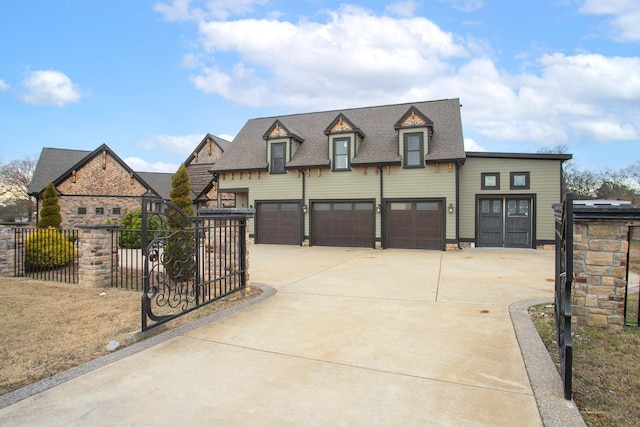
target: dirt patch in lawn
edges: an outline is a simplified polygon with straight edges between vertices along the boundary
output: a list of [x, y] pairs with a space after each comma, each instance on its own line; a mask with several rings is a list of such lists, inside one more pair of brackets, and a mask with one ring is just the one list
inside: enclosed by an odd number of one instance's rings
[[[140, 292], [111, 288], [88, 288], [74, 285], [17, 278], [3, 278], [0, 282], [0, 329], [2, 336], [0, 343], [0, 395], [4, 394], [109, 353], [105, 346], [111, 341], [117, 341], [123, 346], [130, 344], [129, 335], [140, 329]], [[166, 328], [171, 329], [256, 297], [262, 293], [261, 289], [253, 287], [245, 292], [238, 292], [185, 315], [166, 324]]]

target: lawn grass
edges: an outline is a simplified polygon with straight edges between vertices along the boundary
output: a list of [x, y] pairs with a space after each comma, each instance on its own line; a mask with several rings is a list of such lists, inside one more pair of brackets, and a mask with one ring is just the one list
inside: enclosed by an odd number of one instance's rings
[[[640, 418], [640, 363], [638, 363], [640, 354], [640, 328], [626, 325], [622, 333], [612, 333], [602, 328], [578, 326], [574, 324], [572, 328], [573, 342], [573, 398], [588, 426], [593, 427], [631, 426], [638, 425]], [[530, 308], [530, 315], [555, 364], [559, 368], [553, 303]], [[638, 300], [637, 284], [631, 283], [631, 290], [627, 304], [627, 322], [635, 324], [637, 320]], [[640, 240], [632, 240], [630, 247], [630, 271], [640, 274]]]
[[[3, 333], [0, 342], [0, 395], [9, 392], [109, 353], [106, 347], [111, 340], [117, 341], [123, 346], [129, 344], [129, 334], [140, 329], [140, 292], [113, 288], [89, 288], [75, 285], [18, 278], [3, 278], [0, 282], [0, 329]], [[260, 294], [261, 290], [255, 287], [245, 294], [236, 293], [185, 315], [166, 324], [170, 329], [203, 317]]]

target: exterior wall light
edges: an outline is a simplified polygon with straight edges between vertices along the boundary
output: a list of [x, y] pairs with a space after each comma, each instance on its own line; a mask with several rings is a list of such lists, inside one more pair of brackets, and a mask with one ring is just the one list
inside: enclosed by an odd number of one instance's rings
[[379, 214], [380, 214], [382, 210], [381, 205], [382, 204], [378, 204], [376, 208], [376, 212]]
[[451, 215], [454, 211], [454, 206], [451, 202], [448, 207], [448, 211]]
[[308, 209], [307, 205], [303, 205], [302, 210], [305, 215], [308, 211]]

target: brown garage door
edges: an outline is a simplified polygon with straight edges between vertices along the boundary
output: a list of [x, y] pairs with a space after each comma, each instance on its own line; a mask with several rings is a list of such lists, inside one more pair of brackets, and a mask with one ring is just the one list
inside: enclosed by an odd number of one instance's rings
[[256, 243], [267, 244], [274, 244], [297, 245], [301, 245], [301, 216], [300, 203], [296, 202], [257, 202], [256, 217]]
[[351, 201], [336, 201], [334, 202], [312, 202], [312, 232], [311, 237], [313, 245], [328, 246], [357, 247], [374, 247], [375, 215], [373, 202]]
[[421, 201], [386, 201], [386, 247], [391, 248], [420, 249], [431, 249], [442, 250], [444, 246], [444, 214], [442, 201], [434, 201], [425, 200]]

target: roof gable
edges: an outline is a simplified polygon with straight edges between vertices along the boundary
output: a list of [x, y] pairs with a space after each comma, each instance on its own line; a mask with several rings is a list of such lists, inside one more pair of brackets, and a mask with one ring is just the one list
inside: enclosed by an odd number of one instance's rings
[[294, 132], [290, 130], [277, 119], [275, 121], [263, 136], [262, 138], [266, 141], [270, 139], [293, 138], [301, 142], [305, 140]]
[[349, 133], [358, 133], [362, 137], [364, 137], [360, 129], [355, 126], [343, 113], [340, 113], [331, 123], [325, 130], [324, 134], [328, 135], [332, 134]]
[[394, 126], [395, 129], [417, 127], [433, 127], [433, 121], [431, 120], [419, 110], [415, 106], [411, 106], [407, 112], [398, 120]]

